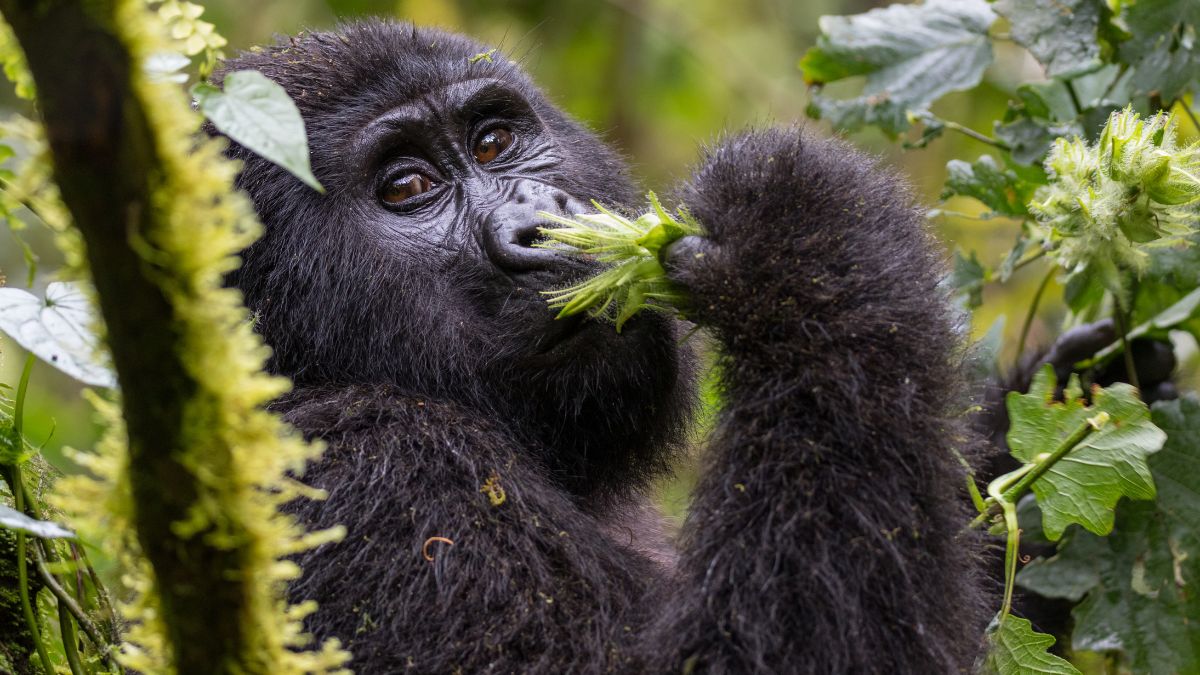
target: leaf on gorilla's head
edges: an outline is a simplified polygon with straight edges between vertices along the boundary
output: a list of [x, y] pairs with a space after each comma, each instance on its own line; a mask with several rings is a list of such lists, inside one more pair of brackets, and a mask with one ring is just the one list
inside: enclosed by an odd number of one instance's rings
[[1008, 393], [1007, 406], [1012, 423], [1006, 439], [1013, 456], [1026, 463], [1036, 462], [1041, 454], [1052, 451], [1083, 424], [1105, 412], [1109, 420], [1058, 461], [1031, 486], [1043, 514], [1043, 525], [1048, 539], [1059, 540], [1068, 524], [1077, 523], [1095, 534], [1106, 535], [1113, 527], [1113, 510], [1120, 498], [1150, 499], [1155, 497], [1155, 484], [1145, 459], [1163, 446], [1167, 435], [1150, 421], [1150, 412], [1131, 385], [1121, 383], [1105, 388], [1093, 387], [1091, 406], [1084, 405], [1075, 376], [1064, 394], [1065, 402], [1055, 401], [1056, 379], [1052, 368], [1048, 364], [1036, 376], [1028, 394]]
[[993, 55], [987, 33], [996, 16], [985, 0], [930, 0], [920, 5], [898, 4], [852, 16], [825, 16], [820, 19], [821, 34], [816, 47], [809, 50], [799, 63], [809, 85], [818, 85], [864, 74], [867, 82], [860, 97], [842, 102], [817, 95], [808, 109], [809, 116], [829, 119], [838, 127], [851, 130], [870, 123], [893, 135], [907, 129], [909, 113], [925, 111], [935, 100], [952, 91], [968, 89], [978, 84]]
[[259, 72], [251, 70], [230, 72], [224, 79], [224, 91], [205, 83], [198, 84], [193, 90], [201, 111], [220, 131], [248, 149], [287, 170], [313, 189], [323, 193], [324, 189], [311, 171], [306, 133], [299, 110], [283, 88]]

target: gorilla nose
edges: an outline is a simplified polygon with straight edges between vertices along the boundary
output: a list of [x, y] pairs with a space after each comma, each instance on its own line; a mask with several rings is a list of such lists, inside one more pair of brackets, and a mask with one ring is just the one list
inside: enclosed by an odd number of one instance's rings
[[516, 274], [550, 269], [563, 263], [563, 255], [553, 250], [534, 246], [543, 239], [538, 229], [552, 224], [537, 213], [543, 211], [558, 215], [569, 216], [586, 211], [586, 206], [563, 191], [539, 183], [525, 182], [520, 185], [508, 201], [495, 209], [484, 224], [482, 235], [483, 248], [493, 264], [506, 273]]

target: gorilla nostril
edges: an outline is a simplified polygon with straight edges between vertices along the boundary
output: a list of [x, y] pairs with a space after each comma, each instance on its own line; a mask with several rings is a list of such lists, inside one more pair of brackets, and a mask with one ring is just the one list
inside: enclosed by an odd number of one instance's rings
[[518, 204], [522, 204], [527, 203], [528, 199], [527, 195], [522, 192], [518, 192], [514, 201]]
[[560, 191], [556, 191], [554, 195], [554, 201], [562, 212], [566, 212], [568, 203], [571, 198], [564, 192]]

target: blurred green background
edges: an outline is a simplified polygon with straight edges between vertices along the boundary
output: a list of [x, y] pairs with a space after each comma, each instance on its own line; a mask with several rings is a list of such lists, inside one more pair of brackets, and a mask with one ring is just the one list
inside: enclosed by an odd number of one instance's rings
[[[304, 29], [323, 29], [365, 14], [394, 17], [466, 32], [498, 46], [502, 52], [522, 62], [554, 100], [621, 149], [649, 188], [664, 190], [685, 176], [699, 146], [729, 128], [798, 121], [831, 133], [823, 123], [804, 120], [807, 95], [796, 61], [815, 40], [820, 15], [858, 13], [882, 4], [865, 0], [743, 0], [739, 2], [708, 0], [217, 0], [208, 2], [206, 16], [229, 41], [230, 53]], [[35, 442], [45, 442], [47, 456], [60, 467], [62, 446], [89, 447], [97, 432], [75, 383], [39, 363], [30, 392], [27, 428]], [[1038, 76], [1038, 65], [1016, 46], [1002, 43], [984, 85], [970, 94], [952, 94], [934, 107], [939, 116], [988, 132], [991, 121], [1001, 116], [1014, 84]], [[973, 160], [989, 148], [961, 135], [948, 135], [923, 150], [907, 151], [875, 132], [864, 132], [851, 139], [906, 174], [927, 204], [936, 206], [949, 158]], [[957, 216], [935, 219], [949, 252], [956, 247], [979, 250], [981, 260], [995, 263], [1011, 245], [1018, 231], [1014, 223]], [[974, 319], [975, 335], [983, 334], [1000, 314], [1006, 314], [1010, 346], [1040, 272], [1025, 270], [1004, 287], [989, 287], [986, 305]], [[42, 259], [35, 290], [39, 294], [56, 266], [57, 255], [45, 231], [31, 226], [25, 235]], [[27, 271], [16, 245], [0, 232], [0, 270], [12, 285], [22, 285]], [[0, 382], [15, 384], [24, 353], [0, 336]], [[1045, 342], [1053, 333], [1063, 309], [1048, 302], [1032, 333], [1033, 345]], [[683, 507], [686, 479], [667, 490], [666, 503], [675, 514]], [[944, 205], [947, 210], [978, 214], [980, 206], [965, 200]], [[0, 100], [0, 106], [14, 109], [12, 98]]]

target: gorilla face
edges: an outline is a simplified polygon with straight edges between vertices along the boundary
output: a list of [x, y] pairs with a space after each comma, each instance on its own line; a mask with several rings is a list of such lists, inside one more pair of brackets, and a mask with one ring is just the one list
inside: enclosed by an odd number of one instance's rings
[[611, 331], [580, 316], [556, 322], [541, 293], [589, 272], [591, 265], [549, 250], [536, 248], [539, 227], [548, 225], [537, 212], [547, 211], [565, 215], [582, 212], [589, 208], [556, 179], [555, 169], [564, 163], [563, 150], [518, 90], [495, 78], [482, 78], [456, 83], [400, 105], [368, 123], [358, 136], [352, 156], [361, 161], [355, 171], [364, 179], [354, 188], [362, 211], [370, 220], [365, 229], [377, 237], [381, 246], [410, 268], [421, 268], [429, 281], [444, 281], [428, 298], [427, 308], [457, 327], [456, 342], [478, 341], [480, 349], [505, 355], [506, 367], [556, 368], [568, 357], [597, 347]]
[[302, 385], [388, 383], [418, 395], [451, 399], [512, 421], [514, 430], [546, 448], [547, 463], [579, 492], [603, 492], [602, 482], [636, 488], [636, 475], [649, 475], [662, 465], [660, 448], [671, 445], [686, 422], [691, 400], [689, 357], [678, 349], [675, 322], [649, 312], [635, 318], [618, 335], [609, 324], [578, 318], [556, 320], [541, 292], [571, 283], [595, 270], [592, 263], [537, 247], [540, 210], [566, 215], [586, 211], [592, 199], [619, 207], [635, 203], [637, 192], [618, 156], [551, 105], [512, 62], [474, 58], [486, 48], [465, 38], [406, 25], [373, 23], [345, 27], [335, 34], [313, 33], [231, 61], [224, 70], [257, 69], [286, 87], [306, 120], [314, 171], [328, 190], [320, 196], [281, 170], [236, 146], [229, 151], [246, 163], [240, 183], [251, 194], [267, 234], [244, 254], [244, 267], [231, 278], [242, 290], [273, 353], [271, 367]]

